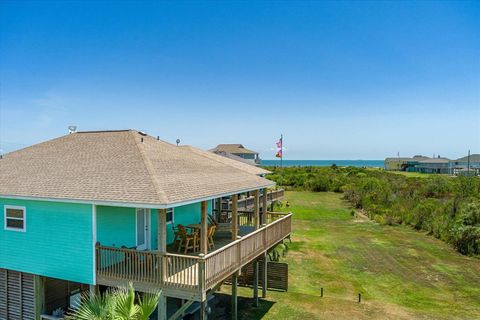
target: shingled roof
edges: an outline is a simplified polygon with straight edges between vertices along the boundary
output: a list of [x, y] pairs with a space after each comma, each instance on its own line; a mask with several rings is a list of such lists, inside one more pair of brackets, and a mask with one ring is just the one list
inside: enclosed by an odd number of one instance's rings
[[183, 146], [181, 147], [189, 148], [191, 151], [208, 158], [229, 165], [246, 172], [257, 175], [264, 175], [272, 172], [253, 165], [247, 162], [243, 158], [236, 156], [232, 154], [225, 155], [220, 152], [209, 152], [189, 146]]
[[210, 150], [208, 150], [212, 152], [221, 151], [227, 152], [233, 154], [258, 154], [257, 152], [247, 149], [241, 144], [220, 144], [214, 148]]
[[89, 201], [101, 204], [141, 204], [159, 208], [168, 207], [271, 186], [274, 182], [258, 176], [239, 166], [214, 159], [191, 147], [179, 147], [134, 130], [79, 132], [64, 136], [4, 155], [0, 162], [0, 196], [8, 196]]
[[452, 160], [450, 161], [457, 162], [468, 162], [470, 159], [470, 162], [480, 162], [480, 154], [471, 154], [469, 160], [469, 156], [465, 156], [457, 159], [456, 160]]

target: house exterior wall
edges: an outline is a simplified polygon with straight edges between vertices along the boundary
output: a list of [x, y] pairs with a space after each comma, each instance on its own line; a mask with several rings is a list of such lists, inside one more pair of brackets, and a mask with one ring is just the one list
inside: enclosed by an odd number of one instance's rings
[[[191, 204], [174, 208], [174, 225], [183, 224], [181, 225], [195, 224], [200, 222], [201, 216], [201, 203], [200, 202]], [[158, 214], [157, 210], [152, 210], [151, 218], [152, 222], [152, 230], [151, 237], [152, 249], [155, 250], [157, 249], [157, 238], [158, 234], [157, 229], [157, 224]], [[173, 243], [174, 237], [173, 227], [171, 223], [167, 223], [167, 244]], [[211, 201], [207, 201], [207, 211], [210, 215], [212, 208]]]
[[422, 163], [415, 166], [417, 172], [426, 173], [435, 173], [448, 174], [449, 172], [449, 164], [447, 163]]
[[116, 247], [126, 246], [130, 248], [136, 246], [136, 218], [135, 214], [136, 208], [103, 206], [97, 206], [97, 241], [102, 245]]
[[[136, 246], [136, 208], [97, 206], [97, 240], [102, 245], [116, 247], [124, 247], [132, 248]], [[174, 208], [174, 225], [182, 224], [186, 225], [200, 222], [201, 206], [200, 202]], [[150, 212], [150, 250], [157, 250], [157, 238], [158, 234], [157, 229], [158, 210], [153, 208]], [[171, 244], [174, 239], [173, 227], [171, 223], [167, 223], [167, 244]], [[208, 203], [208, 213], [211, 213], [211, 200]]]
[[[92, 205], [43, 201], [24, 200], [0, 198], [0, 205], [2, 212], [0, 220], [0, 268], [1, 268], [88, 284], [94, 284], [93, 220]], [[26, 232], [4, 230], [4, 205], [23, 206], [26, 210]]]
[[251, 154], [237, 153], [239, 154], [232, 153], [235, 155], [243, 158], [244, 159], [249, 159], [253, 160], [257, 157], [256, 156], [255, 154]]
[[389, 158], [391, 159], [385, 159], [384, 164], [384, 166], [385, 170], [390, 171], [401, 171], [406, 170], [407, 166], [408, 160], [404, 159], [395, 159]]
[[454, 167], [462, 167], [467, 168], [468, 164], [470, 167], [471, 168], [480, 168], [480, 162], [471, 161], [469, 164], [468, 161], [460, 161], [452, 160], [451, 162], [450, 160], [450, 165]]

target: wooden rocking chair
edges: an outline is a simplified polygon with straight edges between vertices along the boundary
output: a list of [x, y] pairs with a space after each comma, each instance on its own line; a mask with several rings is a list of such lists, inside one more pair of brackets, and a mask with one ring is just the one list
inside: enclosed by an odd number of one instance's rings
[[212, 225], [208, 228], [207, 234], [208, 242], [208, 246], [210, 250], [212, 248], [215, 249], [215, 246], [213, 237], [215, 233], [216, 227], [216, 225]]
[[187, 254], [188, 250], [192, 248], [193, 252], [197, 251], [198, 246], [199, 242], [198, 234], [196, 232], [189, 234], [183, 225], [178, 225], [178, 233], [180, 238], [180, 242], [178, 248], [178, 252], [181, 252], [182, 248], [184, 248], [184, 254]]

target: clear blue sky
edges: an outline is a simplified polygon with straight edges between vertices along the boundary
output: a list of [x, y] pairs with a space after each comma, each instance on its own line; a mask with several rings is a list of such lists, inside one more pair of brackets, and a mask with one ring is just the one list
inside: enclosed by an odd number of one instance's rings
[[207, 149], [219, 143], [244, 143], [247, 147], [260, 151], [263, 159], [273, 158], [274, 143], [282, 132], [285, 137], [285, 159], [380, 159], [391, 155], [436, 154], [453, 158], [465, 155], [468, 149], [480, 154], [480, 2], [392, 2], [184, 2], [55, 2], [2, 2], [0, 6], [0, 148], [5, 152], [65, 134], [69, 124], [75, 124], [82, 130], [137, 128], [171, 142], [179, 138], [184, 143]]

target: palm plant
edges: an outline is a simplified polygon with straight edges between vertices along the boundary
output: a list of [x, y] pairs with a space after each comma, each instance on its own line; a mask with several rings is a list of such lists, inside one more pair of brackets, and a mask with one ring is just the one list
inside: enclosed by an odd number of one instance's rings
[[138, 296], [138, 303], [135, 302], [136, 295], [132, 284], [130, 283], [127, 288], [112, 289], [108, 291], [103, 295], [99, 294], [90, 293], [83, 296], [79, 308], [73, 311], [65, 317], [66, 320], [148, 320], [150, 316], [156, 309], [161, 292], [157, 291], [152, 293], [148, 293]]
[[284, 243], [280, 243], [272, 250], [268, 253], [269, 259], [271, 261], [275, 262], [279, 262], [281, 257], [285, 257], [286, 253], [288, 250], [288, 246]]

